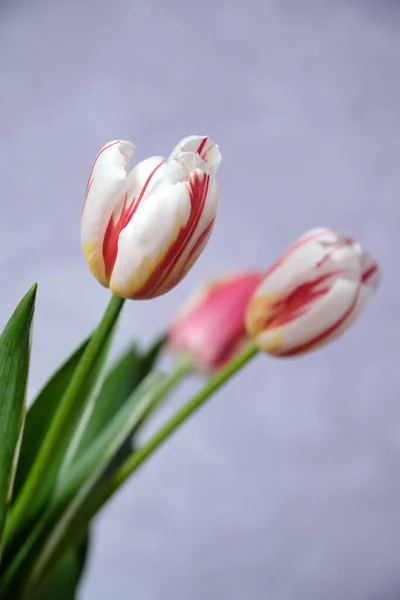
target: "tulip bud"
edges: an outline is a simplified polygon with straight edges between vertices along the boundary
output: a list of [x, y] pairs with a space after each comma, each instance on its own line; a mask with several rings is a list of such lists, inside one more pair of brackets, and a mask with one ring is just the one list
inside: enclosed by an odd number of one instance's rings
[[186, 355], [199, 370], [209, 372], [218, 370], [235, 357], [240, 351], [248, 340], [245, 329], [244, 318], [246, 308], [251, 297], [262, 280], [261, 273], [248, 271], [214, 281], [210, 284], [199, 294], [194, 297], [177, 317], [170, 328], [168, 342], [171, 349], [179, 354]]
[[146, 159], [129, 171], [130, 159], [134, 151], [133, 143], [119, 140], [111, 142], [102, 148], [95, 159], [89, 178], [81, 220], [81, 239], [85, 257], [93, 274], [101, 284], [122, 298], [145, 299], [157, 297], [171, 290], [188, 272], [202, 252], [211, 234], [219, 203], [219, 186], [214, 176], [221, 161], [220, 149], [206, 136], [191, 136], [179, 142], [167, 160], [157, 156]]
[[337, 232], [322, 228], [309, 231], [289, 248], [266, 273], [261, 284], [249, 304], [246, 314], [246, 325], [248, 333], [255, 341], [261, 350], [274, 355], [288, 356], [299, 354], [320, 346], [335, 338], [347, 328], [356, 318], [377, 289], [380, 277], [379, 266], [361, 246], [349, 237]]

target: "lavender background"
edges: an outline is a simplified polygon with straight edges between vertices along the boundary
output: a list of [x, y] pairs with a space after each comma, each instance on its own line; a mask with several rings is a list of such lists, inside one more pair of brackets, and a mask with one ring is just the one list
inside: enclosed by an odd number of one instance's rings
[[[191, 289], [207, 278], [239, 267], [266, 266], [296, 237], [310, 227], [321, 225], [347, 229], [378, 255], [386, 275], [379, 294], [358, 324], [333, 346], [299, 359], [278, 361], [262, 357], [211, 402], [134, 477], [97, 520], [94, 550], [80, 596], [81, 600], [159, 600], [221, 600], [392, 600], [400, 598], [400, 452], [399, 291], [398, 287], [400, 156], [400, 3], [393, 0], [239, 0], [171, 1], [2, 0], [0, 4], [0, 161], [1, 192], [0, 250], [1, 323], [5, 322], [19, 298], [34, 280], [39, 282], [30, 391], [33, 395], [51, 371], [97, 322], [109, 296], [90, 275], [80, 251], [78, 225], [85, 183], [94, 154], [106, 142], [117, 137], [130, 139], [138, 145], [137, 158], [169, 151], [180, 137], [192, 133], [208, 133], [219, 143], [225, 159], [219, 174], [223, 192], [221, 211], [212, 241], [190, 276], [171, 294], [154, 302], [130, 304], [125, 311], [117, 347], [137, 336], [146, 343], [164, 326]], [[192, 381], [165, 411], [173, 409], [196, 384]]]

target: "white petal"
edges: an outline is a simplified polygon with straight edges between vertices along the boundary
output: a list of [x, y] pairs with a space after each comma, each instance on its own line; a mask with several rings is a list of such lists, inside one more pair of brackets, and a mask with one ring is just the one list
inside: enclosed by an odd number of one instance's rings
[[147, 187], [147, 191], [151, 190], [155, 184], [157, 180], [155, 176], [151, 177], [151, 175], [164, 161], [163, 157], [159, 156], [152, 156], [136, 164], [129, 173], [127, 180], [127, 185], [130, 197], [134, 196], [138, 196], [148, 180], [151, 178]]
[[113, 291], [124, 297], [132, 297], [143, 287], [161, 258], [174, 240], [180, 228], [186, 224], [190, 215], [190, 199], [187, 187], [184, 182], [173, 185], [168, 183], [158, 187], [150, 197], [148, 201], [141, 204], [131, 221], [119, 236], [118, 254], [111, 279], [110, 286]]
[[335, 337], [348, 326], [353, 319], [358, 305], [356, 301], [359, 284], [345, 279], [337, 279], [329, 292], [324, 296], [314, 302], [306, 313], [281, 327], [264, 332], [259, 337], [259, 344], [267, 349], [270, 344], [276, 344], [276, 354], [286, 354], [303, 346], [327, 332], [332, 328], [337, 325], [327, 338], [324, 338], [324, 342]]
[[373, 296], [375, 292], [371, 286], [365, 286], [361, 285], [359, 291], [357, 298], [356, 303], [349, 316], [343, 322], [339, 327], [335, 328], [335, 331], [329, 337], [329, 342], [336, 338], [354, 322], [360, 315]]
[[169, 159], [177, 162], [184, 168], [187, 175], [187, 181], [189, 181], [190, 175], [194, 170], [199, 169], [204, 172], [207, 172], [207, 166], [204, 160], [199, 155], [192, 152], [183, 152], [179, 153], [175, 159]]
[[126, 181], [129, 165], [129, 161], [136, 147], [130, 142], [117, 140], [109, 143], [102, 148], [95, 159], [89, 178], [84, 206], [81, 219], [81, 242], [91, 270], [100, 282], [104, 285], [108, 283], [105, 275], [102, 254], [102, 245], [105, 232], [112, 213], [115, 208], [124, 196], [126, 189]]
[[160, 185], [171, 184], [188, 180], [189, 176], [185, 167], [176, 161], [167, 161], [159, 156], [155, 156], [140, 162], [133, 168], [128, 177], [129, 197], [131, 202], [140, 200], [140, 204], [145, 203], [148, 198], [157, 190]]
[[359, 256], [348, 246], [341, 246], [330, 243], [335, 239], [326, 234], [325, 230], [316, 230], [315, 232], [301, 238], [267, 271], [265, 278], [257, 293], [264, 294], [287, 294], [302, 284], [330, 273], [338, 272], [341, 276], [358, 283], [361, 274]]
[[[219, 184], [216, 178], [210, 176], [209, 179], [208, 192], [202, 213], [198, 224], [189, 242], [186, 246], [185, 250], [180, 259], [178, 268], [183, 266], [190, 256], [199, 239], [210, 224], [215, 218], [218, 211], [220, 197]], [[199, 177], [204, 177], [204, 173], [198, 172]]]
[[191, 152], [200, 155], [207, 165], [207, 172], [213, 175], [215, 175], [221, 162], [221, 156], [218, 145], [213, 142], [208, 136], [203, 136], [193, 135], [185, 138], [178, 143], [170, 154], [170, 159], [175, 158], [181, 153]]

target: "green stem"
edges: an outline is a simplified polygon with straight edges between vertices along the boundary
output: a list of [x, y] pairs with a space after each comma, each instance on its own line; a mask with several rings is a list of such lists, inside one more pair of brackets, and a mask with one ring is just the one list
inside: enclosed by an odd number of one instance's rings
[[5, 536], [5, 543], [12, 538], [22, 522], [28, 518], [32, 511], [32, 506], [46, 476], [46, 472], [50, 467], [61, 441], [68, 433], [69, 425], [73, 419], [76, 410], [80, 401], [80, 394], [117, 320], [125, 300], [113, 295], [101, 321], [93, 335], [65, 392], [36, 459], [21, 491], [9, 515]]
[[185, 421], [237, 372], [251, 360], [258, 353], [258, 348], [254, 343], [250, 343], [244, 351], [235, 359], [208, 381], [202, 389], [167, 421], [156, 434], [126, 460], [111, 480], [107, 489], [107, 498], [109, 498], [141, 464], [164, 442], [170, 437], [181, 424]]

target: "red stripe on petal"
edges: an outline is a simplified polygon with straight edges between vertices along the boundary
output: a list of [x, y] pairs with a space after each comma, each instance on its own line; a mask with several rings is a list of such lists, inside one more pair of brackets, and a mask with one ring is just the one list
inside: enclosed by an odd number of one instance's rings
[[189, 219], [185, 226], [181, 228], [176, 238], [152, 273], [143, 287], [135, 292], [134, 297], [140, 299], [146, 299], [154, 297], [174, 287], [171, 282], [175, 282], [176, 277], [171, 276], [171, 281], [168, 281], [187, 247], [196, 230], [202, 216], [208, 194], [210, 178], [208, 174], [204, 173], [201, 180], [197, 169], [191, 176], [188, 186], [191, 207]]
[[199, 237], [194, 245], [190, 251], [189, 255], [185, 262], [185, 265], [190, 262], [196, 253], [207, 239], [210, 235], [215, 221], [215, 217], [214, 217], [207, 226]]
[[116, 261], [118, 249], [118, 241], [120, 233], [128, 224], [137, 210], [143, 198], [147, 188], [152, 178], [156, 172], [165, 161], [161, 161], [152, 171], [145, 182], [137, 199], [134, 198], [128, 207], [127, 202], [127, 193], [125, 196], [123, 206], [120, 214], [118, 220], [114, 223], [114, 214], [112, 214], [110, 219], [104, 236], [102, 250], [106, 276], [108, 280], [110, 278]]
[[206, 162], [207, 162], [207, 157], [210, 151], [214, 148], [214, 144], [211, 144], [203, 153], [201, 156], [202, 159]]
[[280, 267], [287, 259], [292, 253], [311, 241], [314, 241], [320, 237], [326, 235], [326, 230], [316, 232], [308, 236], [301, 239], [296, 242], [281, 255], [271, 266], [264, 274], [264, 278], [268, 277]]
[[361, 283], [357, 288], [357, 290], [353, 300], [348, 310], [344, 313], [342, 317], [326, 330], [311, 340], [286, 352], [278, 352], [279, 356], [287, 356], [285, 357], [294, 356], [303, 353], [312, 349], [313, 347], [318, 346], [329, 340], [334, 334], [351, 316], [357, 305], [361, 289]]
[[378, 271], [379, 270], [377, 265], [373, 265], [370, 267], [362, 274], [361, 279], [361, 283], [365, 284], [366, 282], [367, 284], [368, 280], [372, 278]]
[[313, 303], [330, 291], [330, 287], [329, 280], [338, 274], [338, 272], [331, 272], [315, 279], [301, 284], [287, 295], [277, 300], [271, 308], [271, 311], [264, 322], [261, 327], [263, 330], [274, 329], [285, 325], [307, 313]]
[[346, 237], [340, 242], [334, 245], [327, 253], [316, 265], [317, 268], [319, 268], [325, 264], [328, 260], [332, 258], [337, 251], [342, 249], [348, 246], [353, 246], [354, 242], [352, 238]]
[[202, 153], [203, 150], [205, 145], [206, 145], [208, 139], [207, 135], [200, 143], [198, 148], [197, 153], [198, 154], [203, 158]]
[[102, 250], [103, 257], [105, 268], [105, 273], [108, 280], [109, 280], [116, 261], [118, 248], [118, 239], [121, 231], [129, 221], [130, 207], [127, 207], [127, 195], [126, 195], [119, 219], [115, 224], [113, 214], [108, 223], [106, 231], [104, 236]]
[[200, 252], [205, 245], [208, 239], [211, 234], [215, 219], [214, 217], [209, 224], [199, 237], [178, 273], [174, 277], [168, 281], [168, 285], [163, 293], [165, 293], [177, 285], [186, 275], [197, 258], [196, 254]]

